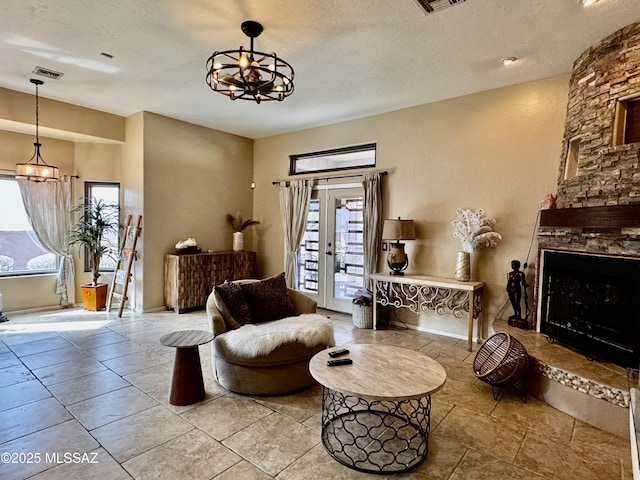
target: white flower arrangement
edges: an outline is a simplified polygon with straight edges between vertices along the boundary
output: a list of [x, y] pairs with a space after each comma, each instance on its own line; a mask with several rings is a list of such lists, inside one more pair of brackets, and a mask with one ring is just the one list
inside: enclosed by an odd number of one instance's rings
[[453, 230], [454, 228], [453, 236], [457, 238], [461, 241], [462, 249], [465, 252], [471, 253], [480, 248], [485, 247], [496, 247], [498, 242], [503, 237], [498, 233], [491, 230], [495, 224], [495, 219], [491, 218], [482, 218], [484, 214], [484, 210], [479, 210], [475, 212], [469, 209], [456, 209], [459, 219], [452, 222]]

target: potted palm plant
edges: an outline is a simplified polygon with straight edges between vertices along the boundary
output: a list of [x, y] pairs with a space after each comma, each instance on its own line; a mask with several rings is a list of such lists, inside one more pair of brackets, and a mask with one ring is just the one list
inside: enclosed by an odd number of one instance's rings
[[69, 244], [81, 246], [89, 257], [92, 271], [92, 282], [81, 286], [83, 301], [86, 310], [99, 311], [105, 307], [108, 287], [106, 283], [97, 283], [100, 276], [100, 264], [103, 257], [115, 257], [115, 249], [105, 241], [108, 236], [118, 233], [120, 228], [119, 215], [119, 208], [117, 204], [108, 203], [103, 200], [95, 199], [87, 199], [81, 204], [74, 208], [73, 212], [77, 214], [78, 218], [73, 228], [69, 233]]

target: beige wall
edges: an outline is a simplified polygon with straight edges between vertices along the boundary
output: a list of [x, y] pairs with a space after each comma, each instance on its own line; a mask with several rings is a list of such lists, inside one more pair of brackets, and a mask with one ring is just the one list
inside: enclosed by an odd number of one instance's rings
[[[0, 277], [0, 292], [3, 296], [3, 308], [4, 312], [43, 308], [59, 305], [59, 297], [55, 294], [56, 276], [53, 274], [19, 277]], [[14, 173], [16, 163], [29, 161], [34, 152], [34, 134], [29, 135], [4, 131], [0, 130], [0, 173]], [[41, 153], [47, 163], [58, 166], [63, 174], [69, 174], [73, 173], [74, 153], [74, 146], [72, 142], [40, 137], [42, 144]], [[2, 215], [2, 206], [0, 206], [0, 215]]]
[[[175, 253], [175, 243], [192, 236], [203, 250], [230, 250], [232, 245], [232, 231], [225, 221], [224, 214], [240, 212], [246, 219], [252, 215], [252, 191], [250, 185], [253, 175], [253, 144], [252, 140], [149, 113], [144, 113], [144, 211], [143, 216], [144, 310], [164, 307], [164, 256], [168, 253]], [[251, 245], [251, 232], [245, 240]]]
[[[45, 85], [39, 88], [39, 123], [41, 135], [66, 139], [72, 139], [104, 143], [120, 143], [124, 141], [124, 119], [120, 116], [46, 98], [47, 88], [56, 88]], [[34, 132], [35, 114], [35, 95], [0, 88], [0, 129], [29, 133]]]
[[[144, 112], [125, 118], [47, 99], [40, 96], [40, 132], [43, 156], [46, 161], [59, 167], [62, 174], [79, 175], [74, 181], [73, 202], [77, 203], [83, 194], [83, 181], [113, 181], [121, 183], [123, 215], [143, 215], [142, 235], [138, 244], [139, 258], [134, 270], [134, 287], [130, 292], [131, 303], [137, 311], [164, 307], [163, 280], [163, 260], [166, 253], [174, 252], [175, 242], [194, 236], [203, 250], [227, 250], [231, 248], [231, 231], [224, 219], [224, 214], [240, 212], [246, 219], [252, 215], [253, 146], [252, 140]], [[10, 174], [17, 163], [27, 161], [33, 154], [34, 131], [33, 120], [34, 96], [0, 88], [0, 169]], [[0, 285], [5, 311], [15, 311], [55, 306], [60, 302], [54, 292], [55, 275], [0, 278]], [[76, 253], [77, 301], [81, 300], [79, 286], [89, 280], [89, 274], [84, 274], [82, 260]], [[110, 282], [111, 276], [105, 274], [100, 280]], [[251, 232], [247, 232], [247, 243], [251, 245]]]
[[[416, 220], [418, 240], [407, 245], [410, 262], [408, 271], [447, 277], [453, 276], [459, 241], [452, 237], [451, 221], [456, 219], [456, 208], [484, 209], [487, 216], [496, 218], [496, 230], [504, 236], [498, 248], [481, 250], [474, 255], [474, 277], [487, 283], [485, 303], [490, 321], [508, 299], [504, 291], [511, 260], [516, 258], [524, 262], [536, 220], [538, 205], [544, 194], [556, 191], [556, 176], [567, 102], [568, 76], [553, 78], [476, 94], [357, 120], [256, 140], [254, 148], [256, 189], [254, 196], [254, 217], [264, 222], [253, 245], [258, 248], [262, 275], [278, 274], [283, 268], [283, 235], [279, 217], [277, 188], [270, 185], [273, 180], [287, 178], [288, 155], [368, 142], [377, 142], [377, 168], [390, 171], [383, 181], [384, 216], [410, 218]], [[450, 325], [431, 325], [437, 329], [451, 329], [455, 333], [465, 332], [464, 320]], [[535, 261], [535, 246], [529, 262]]]
[[[80, 203], [83, 193], [83, 181], [120, 181], [121, 145], [115, 144], [73, 142], [50, 138], [41, 138], [42, 147], [41, 152], [45, 162], [57, 166], [63, 174], [80, 176], [72, 181], [72, 196], [71, 200], [73, 205]], [[6, 310], [11, 311], [46, 307], [59, 304], [59, 299], [55, 293], [55, 275], [38, 275], [18, 279], [14, 278], [0, 278], [0, 290]], [[8, 173], [14, 170], [16, 163], [28, 161], [33, 153], [34, 136], [30, 135], [0, 131], [0, 168]], [[76, 262], [76, 299], [80, 301], [80, 285], [91, 281], [91, 275], [83, 271], [84, 264], [78, 249], [74, 247], [73, 251]], [[110, 276], [104, 275], [100, 281], [110, 281]], [[34, 290], [40, 293], [33, 296]]]
[[[123, 147], [123, 152], [121, 169], [122, 175], [121, 188], [123, 203], [123, 211], [124, 219], [128, 215], [144, 215], [144, 113], [140, 112], [126, 118], [125, 128], [126, 134], [126, 141]], [[145, 229], [143, 220], [142, 229], [136, 247], [138, 254], [138, 258], [134, 263], [131, 282], [131, 288], [128, 294], [130, 305], [133, 309], [139, 312], [143, 309], [142, 302], [144, 290], [144, 271], [143, 266]]]
[[[164, 255], [173, 251], [177, 241], [195, 237], [203, 250], [226, 250], [231, 248], [231, 231], [224, 219], [225, 213], [241, 212], [247, 219], [252, 213], [253, 147], [252, 140], [144, 112], [126, 118], [44, 98], [45, 88], [40, 88], [40, 133], [43, 157], [48, 163], [58, 166], [62, 174], [79, 176], [73, 182], [73, 202], [77, 203], [83, 194], [83, 181], [113, 181], [121, 183], [123, 215], [143, 215], [142, 235], [138, 245], [139, 261], [135, 263], [133, 286], [130, 291], [131, 302], [138, 311], [164, 307]], [[17, 163], [27, 161], [33, 155], [35, 96], [0, 88], [0, 169], [10, 174]], [[55, 275], [43, 275], [34, 277], [0, 278], [0, 285], [5, 311], [15, 311], [56, 306], [59, 302], [55, 292]], [[89, 280], [89, 274], [84, 274], [82, 259], [76, 254], [77, 298], [80, 302], [79, 286]], [[104, 274], [100, 281], [110, 282], [112, 276]], [[249, 231], [247, 240], [250, 244], [252, 235]]]
[[[76, 142], [74, 146], [74, 174], [80, 177], [73, 180], [72, 204], [77, 205], [81, 203], [84, 195], [84, 182], [120, 182], [121, 178], [122, 144], [111, 144]], [[80, 286], [92, 281], [92, 272], [84, 272], [84, 260], [79, 254], [79, 250], [76, 246], [73, 250], [76, 268], [76, 302], [81, 304], [81, 291]], [[113, 278], [111, 274], [103, 273], [100, 277], [99, 282], [110, 283]]]
[[[23, 163], [29, 161], [34, 153], [35, 134], [23, 134], [0, 130], [0, 170], [14, 172], [16, 163]], [[61, 174], [72, 174], [74, 167], [74, 143], [72, 142], [50, 138], [44, 138], [40, 135], [41, 149], [41, 154], [46, 163], [57, 166], [60, 170]]]
[[[481, 208], [497, 220], [496, 230], [505, 237], [499, 248], [480, 251], [476, 257], [475, 277], [487, 282], [487, 304], [491, 318], [506, 301], [504, 282], [511, 258], [525, 259], [540, 199], [548, 191], [554, 192], [567, 98], [568, 77], [563, 76], [337, 124], [254, 141], [149, 113], [139, 113], [125, 119], [120, 116], [113, 134], [113, 117], [98, 111], [89, 123], [95, 128], [105, 119], [105, 133], [80, 128], [81, 122], [59, 119], [62, 126], [83, 131], [74, 141], [42, 137], [44, 159], [59, 166], [63, 174], [76, 173], [82, 177], [75, 181], [81, 190], [82, 181], [121, 181], [125, 214], [143, 214], [140, 260], [135, 268], [135, 308], [145, 310], [163, 307], [163, 259], [179, 240], [194, 236], [203, 250], [226, 250], [231, 248], [231, 231], [224, 220], [224, 214], [238, 212], [261, 221], [262, 225], [247, 231], [246, 243], [258, 251], [261, 276], [282, 271], [283, 249], [277, 190], [270, 182], [287, 177], [288, 155], [367, 142], [378, 142], [378, 168], [390, 171], [384, 182], [384, 216], [416, 219], [419, 239], [407, 245], [411, 261], [410, 271], [451, 277], [459, 244], [452, 236], [450, 224], [458, 207]], [[6, 312], [59, 304], [57, 298], [48, 291], [53, 276], [24, 279], [0, 279]], [[12, 133], [0, 124], [0, 169], [12, 170], [16, 162], [32, 157], [33, 135]], [[65, 116], [83, 118], [92, 111], [61, 104]], [[24, 94], [0, 89], [0, 98], [12, 100], [7, 105], [18, 105]], [[10, 122], [29, 121], [17, 116], [18, 107], [0, 109], [0, 117], [11, 117]], [[83, 135], [104, 139], [89, 143]], [[256, 181], [257, 188], [252, 192], [250, 181]]]
[[[83, 194], [83, 181], [120, 181], [120, 169], [124, 136], [124, 118], [114, 115], [43, 98], [44, 89], [40, 88], [40, 140], [42, 144], [41, 152], [45, 162], [58, 166], [62, 175], [80, 175], [72, 183], [72, 204], [78, 203]], [[0, 88], [0, 171], [10, 174], [14, 171], [16, 163], [28, 161], [33, 156], [35, 136], [35, 96]], [[17, 311], [50, 307], [59, 305], [59, 298], [55, 293], [55, 274], [0, 278], [0, 291], [3, 295], [4, 311]], [[90, 276], [84, 273], [82, 260], [74, 249], [76, 264], [76, 300], [81, 301], [79, 285], [88, 281]], [[100, 280], [110, 281], [107, 275]]]

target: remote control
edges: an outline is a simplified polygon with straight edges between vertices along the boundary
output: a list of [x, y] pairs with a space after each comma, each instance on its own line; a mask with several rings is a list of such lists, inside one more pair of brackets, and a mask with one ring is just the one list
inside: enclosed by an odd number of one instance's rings
[[327, 361], [327, 365], [331, 367], [336, 366], [343, 365], [352, 364], [352, 360], [349, 358], [344, 358], [342, 359], [337, 359], [329, 360]]
[[328, 352], [328, 355], [333, 358], [349, 353], [349, 350], [345, 349], [338, 349], [340, 350], [336, 350]]

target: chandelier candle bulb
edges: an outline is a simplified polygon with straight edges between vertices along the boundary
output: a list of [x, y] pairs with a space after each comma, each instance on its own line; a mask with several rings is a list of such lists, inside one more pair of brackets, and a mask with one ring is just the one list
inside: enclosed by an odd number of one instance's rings
[[39, 102], [38, 87], [44, 83], [38, 79], [30, 79], [30, 82], [35, 85], [36, 95], [36, 114], [35, 118], [36, 134], [36, 140], [34, 144], [35, 151], [32, 157], [28, 162], [16, 164], [16, 178], [37, 182], [54, 181], [59, 181], [59, 171], [57, 167], [48, 165], [41, 156], [40, 149], [42, 145], [39, 141]]
[[294, 72], [292, 66], [277, 56], [275, 52], [267, 53], [254, 50], [253, 40], [260, 35], [263, 30], [262, 25], [254, 21], [244, 21], [241, 26], [242, 31], [251, 39], [250, 47], [248, 51], [241, 46], [238, 50], [215, 51], [207, 61], [207, 70], [206, 81], [212, 90], [227, 96], [232, 100], [240, 99], [247, 100], [252, 100], [259, 104], [263, 101], [281, 101], [293, 93], [294, 88], [293, 84]]

